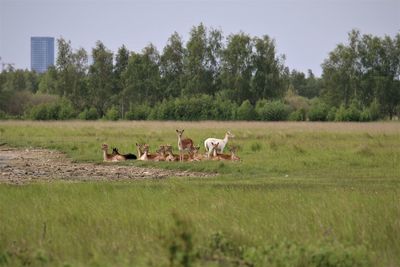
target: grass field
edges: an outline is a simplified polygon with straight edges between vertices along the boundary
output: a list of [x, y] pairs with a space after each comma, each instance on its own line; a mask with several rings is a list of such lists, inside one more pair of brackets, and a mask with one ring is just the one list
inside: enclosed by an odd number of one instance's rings
[[6, 121], [0, 123], [0, 142], [16, 147], [42, 147], [64, 151], [75, 161], [102, 162], [100, 143], [116, 146], [123, 152], [134, 152], [134, 143], [148, 142], [153, 152], [160, 144], [170, 143], [177, 147], [175, 129], [184, 127], [186, 135], [202, 146], [203, 139], [212, 136], [221, 138], [228, 129], [237, 136], [229, 142], [238, 146], [242, 162], [201, 162], [189, 163], [135, 162], [127, 164], [175, 169], [183, 169], [220, 173], [217, 177], [196, 179], [172, 178], [168, 179], [125, 182], [76, 182], [36, 183], [24, 186], [0, 185], [0, 265], [133, 266], [400, 266], [400, 123], [287, 123], [233, 122], [26, 122]]

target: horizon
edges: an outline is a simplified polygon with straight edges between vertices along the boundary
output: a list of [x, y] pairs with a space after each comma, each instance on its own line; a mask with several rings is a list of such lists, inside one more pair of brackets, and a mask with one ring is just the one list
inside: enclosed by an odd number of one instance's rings
[[[207, 29], [216, 28], [221, 30], [225, 41], [228, 36], [242, 31], [252, 37], [267, 35], [275, 40], [277, 55], [285, 55], [285, 65], [290, 69], [307, 73], [308, 68], [318, 77], [322, 75], [321, 63], [339, 43], [347, 43], [347, 37], [350, 30], [357, 29], [363, 34], [370, 34], [381, 37], [386, 35], [393, 36], [400, 32], [400, 1], [390, 0], [354, 0], [349, 2], [341, 0], [330, 0], [323, 3], [313, 0], [291, 1], [293, 0], [278, 1], [274, 0], [262, 1], [218, 0], [189, 1], [175, 0], [130, 1], [124, 0], [112, 1], [108, 0], [98, 1], [87, 0], [83, 1], [47, 0], [0, 0], [0, 55], [2, 63], [14, 63], [16, 69], [30, 69], [30, 38], [38, 36], [61, 38], [70, 41], [73, 49], [84, 48], [91, 56], [91, 50], [97, 41], [101, 41], [114, 55], [123, 44], [132, 52], [139, 52], [151, 42], [161, 53], [169, 38], [175, 31], [182, 37], [184, 45], [188, 41], [190, 29], [202, 23]], [[55, 59], [57, 56], [57, 44], [55, 44]], [[36, 16], [41, 13], [45, 16]]]

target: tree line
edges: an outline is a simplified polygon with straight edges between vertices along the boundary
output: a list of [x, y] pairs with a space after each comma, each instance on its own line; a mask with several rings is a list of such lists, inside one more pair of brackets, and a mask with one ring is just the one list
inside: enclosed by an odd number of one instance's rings
[[139, 52], [129, 51], [123, 44], [114, 55], [100, 40], [92, 49], [90, 65], [88, 52], [84, 48], [74, 49], [70, 42], [62, 38], [57, 40], [58, 52], [55, 65], [42, 74], [8, 67], [0, 73], [0, 118], [21, 118], [47, 120], [60, 119], [90, 119], [183, 120], [303, 120], [368, 121], [398, 116], [400, 112], [400, 33], [393, 37], [388, 36], [380, 37], [361, 33], [355, 29], [349, 32], [347, 44], [339, 44], [322, 63], [322, 77], [315, 77], [311, 70], [305, 73], [290, 69], [285, 64], [285, 55], [277, 55], [275, 40], [266, 35], [257, 38], [241, 32], [224, 37], [221, 30], [206, 27], [202, 24], [192, 27], [187, 43], [176, 32], [171, 35], [161, 53], [150, 43]]

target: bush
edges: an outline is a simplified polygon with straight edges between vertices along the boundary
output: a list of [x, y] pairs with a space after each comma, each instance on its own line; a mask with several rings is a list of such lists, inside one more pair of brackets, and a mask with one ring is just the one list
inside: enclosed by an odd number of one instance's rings
[[283, 121], [288, 119], [289, 113], [289, 107], [283, 103], [284, 102], [277, 100], [279, 101], [268, 101], [263, 105], [259, 105], [257, 109], [258, 115], [261, 120], [270, 121]]
[[0, 120], [4, 120], [8, 118], [7, 114], [3, 111], [1, 109], [0, 112]]
[[375, 121], [381, 118], [381, 107], [378, 100], [376, 99], [374, 99], [374, 100], [370, 105], [368, 108], [368, 110], [370, 115], [370, 119], [373, 121]]
[[305, 111], [303, 110], [298, 110], [296, 111], [295, 111], [291, 113], [290, 114], [288, 118], [288, 120], [293, 121], [304, 121], [306, 120]]
[[62, 99], [54, 103], [45, 103], [34, 106], [28, 111], [26, 117], [27, 117], [33, 120], [65, 120], [70, 119], [74, 117], [74, 110], [70, 101], [66, 99]]
[[337, 109], [335, 116], [335, 121], [348, 121], [347, 111], [344, 105], [343, 104], [338, 108], [340, 109]]
[[335, 107], [331, 107], [331, 108], [328, 113], [327, 118], [328, 121], [335, 121], [336, 114], [337, 112], [337, 108]]
[[117, 121], [120, 118], [118, 109], [117, 108], [113, 106], [114, 107], [109, 108], [106, 113], [104, 117], [107, 120]]
[[353, 100], [346, 112], [347, 114], [347, 121], [360, 121], [361, 113], [361, 109], [359, 101]]
[[249, 100], [245, 100], [240, 106], [237, 110], [237, 114], [236, 119], [241, 120], [255, 120], [256, 118], [256, 114], [254, 108], [250, 102]]
[[78, 115], [78, 118], [82, 120], [97, 120], [99, 117], [97, 110], [93, 107], [89, 108], [91, 109], [86, 109]]
[[151, 112], [151, 107], [147, 105], [136, 105], [138, 106], [131, 107], [131, 109], [125, 114], [125, 118], [129, 120], [147, 120]]
[[327, 120], [328, 112], [328, 105], [318, 99], [313, 99], [309, 110], [307, 116], [308, 114], [308, 119], [311, 121], [325, 121]]

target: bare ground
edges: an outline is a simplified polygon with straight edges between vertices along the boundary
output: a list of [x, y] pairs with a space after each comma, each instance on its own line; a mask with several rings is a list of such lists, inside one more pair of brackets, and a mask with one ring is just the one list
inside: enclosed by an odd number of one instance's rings
[[74, 163], [63, 153], [56, 151], [44, 149], [20, 149], [5, 147], [0, 147], [0, 183], [17, 184], [21, 184], [30, 183], [36, 181], [46, 181], [50, 182], [56, 180], [94, 181], [147, 179], [145, 178], [156, 179], [171, 177], [202, 177], [213, 176], [213, 174], [195, 172], [138, 167], [134, 166], [121, 166], [114, 163], [104, 163], [100, 164], [88, 163]]

